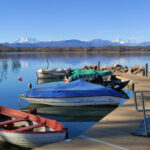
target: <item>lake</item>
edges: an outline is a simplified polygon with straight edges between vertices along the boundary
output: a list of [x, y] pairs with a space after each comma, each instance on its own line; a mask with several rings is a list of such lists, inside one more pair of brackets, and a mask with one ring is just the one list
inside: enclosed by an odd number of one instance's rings
[[[28, 110], [29, 108], [36, 107], [39, 113], [43, 116], [60, 121], [64, 126], [68, 128], [69, 132], [69, 136], [70, 138], [74, 137], [83, 133], [93, 125], [107, 114], [115, 109], [117, 107], [99, 107], [95, 106], [91, 107], [55, 107], [44, 105], [33, 105], [26, 101], [19, 98], [18, 95], [28, 90], [28, 84], [32, 82], [32, 88], [36, 88], [55, 85], [62, 84], [63, 81], [40, 84], [38, 83], [36, 75], [36, 71], [41, 68], [62, 68], [71, 67], [72, 69], [81, 68], [86, 65], [98, 64], [96, 63], [100, 60], [100, 65], [109, 65], [120, 64], [124, 66], [126, 65], [130, 67], [134, 66], [135, 64], [140, 65], [144, 65], [150, 61], [150, 55], [143, 54], [143, 55], [139, 54], [135, 55], [123, 54], [115, 54], [117, 53], [109, 54], [98, 54], [92, 53], [88, 54], [68, 53], [70, 54], [56, 53], [10, 53], [8, 54], [0, 54], [0, 105], [16, 109]], [[21, 149], [17, 147], [10, 144], [0, 143], [0, 149]], [[128, 91], [124, 91], [131, 97], [132, 93]], [[23, 81], [19, 82], [17, 79], [21, 77]]]

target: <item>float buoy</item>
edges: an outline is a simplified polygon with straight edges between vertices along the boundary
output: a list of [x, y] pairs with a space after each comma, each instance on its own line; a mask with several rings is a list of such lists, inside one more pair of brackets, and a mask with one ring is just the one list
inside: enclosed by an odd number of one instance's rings
[[28, 85], [29, 90], [30, 89], [32, 88], [32, 84], [30, 82]]
[[68, 83], [68, 80], [65, 76], [64, 81], [64, 83]]
[[22, 80], [21, 76], [19, 79], [18, 77], [18, 81], [22, 81]]

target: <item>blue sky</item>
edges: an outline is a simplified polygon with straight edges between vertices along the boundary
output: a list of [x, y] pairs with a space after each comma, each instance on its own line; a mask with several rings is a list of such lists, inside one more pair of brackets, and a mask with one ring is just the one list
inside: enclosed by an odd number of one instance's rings
[[129, 39], [134, 39], [138, 42], [146, 41], [150, 41], [150, 0], [0, 0], [0, 42], [13, 41], [21, 37], [32, 37], [42, 41], [53, 40], [60, 40], [75, 39], [86, 40], [97, 39], [113, 40], [119, 38], [126, 40]]

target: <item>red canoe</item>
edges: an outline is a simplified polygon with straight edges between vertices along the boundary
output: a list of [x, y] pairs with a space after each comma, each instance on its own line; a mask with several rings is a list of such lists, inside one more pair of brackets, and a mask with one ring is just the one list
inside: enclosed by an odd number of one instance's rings
[[0, 141], [3, 141], [8, 142], [12, 144], [18, 145], [24, 147], [32, 148], [37, 147], [55, 142], [66, 139], [67, 131], [62, 124], [61, 124], [55, 120], [52, 120], [41, 117], [40, 116], [27, 113], [23, 112], [19, 110], [16, 110], [5, 107], [0, 106]]

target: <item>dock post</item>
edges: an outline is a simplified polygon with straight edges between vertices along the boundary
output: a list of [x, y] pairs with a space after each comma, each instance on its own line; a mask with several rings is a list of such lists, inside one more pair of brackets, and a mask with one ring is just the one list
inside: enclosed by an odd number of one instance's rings
[[134, 93], [135, 86], [133, 82], [132, 85], [132, 90]]
[[144, 68], [143, 73], [142, 75], [145, 76], [145, 70]]
[[145, 76], [148, 77], [148, 63], [146, 63], [145, 66]]
[[100, 61], [98, 61], [97, 68], [97, 70], [100, 70]]

